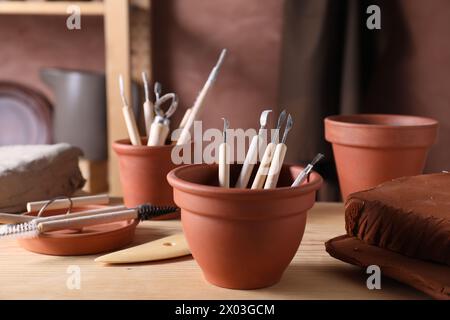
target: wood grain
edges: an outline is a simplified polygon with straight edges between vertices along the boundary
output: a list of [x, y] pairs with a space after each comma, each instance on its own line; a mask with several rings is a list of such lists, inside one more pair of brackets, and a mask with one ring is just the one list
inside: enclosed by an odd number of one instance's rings
[[123, 76], [125, 88], [125, 95], [128, 102], [132, 105], [131, 94], [130, 46], [129, 7], [128, 0], [104, 0], [105, 12], [104, 20], [106, 57], [106, 67], [107, 113], [109, 156], [109, 190], [111, 195], [121, 195], [122, 192], [120, 182], [118, 167], [118, 159], [111, 147], [113, 142], [119, 139], [123, 139], [128, 136], [126, 126], [121, 112], [122, 102], [119, 91], [118, 82], [119, 75]]
[[79, 7], [82, 15], [103, 15], [104, 11], [104, 7], [102, 2], [87, 2], [77, 1], [67, 2], [63, 1], [47, 2], [31, 2], [5, 1], [0, 3], [0, 14], [18, 14], [25, 15], [29, 14], [32, 15], [68, 15], [67, 8], [74, 5]]
[[[368, 290], [366, 286], [367, 274], [358, 268], [344, 263], [329, 256], [324, 250], [324, 241], [344, 233], [343, 204], [331, 203], [319, 203], [309, 212], [305, 235], [298, 252], [279, 283], [272, 287], [264, 289], [244, 291], [219, 288], [209, 284], [203, 279], [201, 271], [193, 259], [189, 257], [166, 261], [133, 265], [107, 266], [95, 263], [94, 259], [99, 256], [69, 257], [57, 257], [34, 254], [21, 249], [14, 240], [0, 240], [0, 299], [192, 299], [423, 299], [428, 298], [423, 294], [398, 282], [382, 277], [382, 290]], [[152, 221], [139, 224], [134, 245], [143, 243], [180, 232], [181, 226], [180, 221]], [[68, 278], [67, 269], [71, 264], [81, 267], [81, 290], [68, 290], [66, 284]]]

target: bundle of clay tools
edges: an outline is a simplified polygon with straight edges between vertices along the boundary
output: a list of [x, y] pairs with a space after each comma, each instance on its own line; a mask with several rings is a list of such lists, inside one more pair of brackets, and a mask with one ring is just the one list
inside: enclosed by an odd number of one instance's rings
[[[157, 81], [154, 86], [155, 102], [152, 102], [150, 96], [149, 83], [147, 75], [144, 71], [142, 75], [144, 85], [145, 99], [143, 106], [143, 110], [146, 134], [148, 137], [147, 146], [161, 146], [166, 144], [170, 133], [170, 119], [177, 109], [178, 105], [178, 96], [174, 93], [168, 93], [161, 96], [161, 85]], [[215, 81], [226, 54], [226, 49], [223, 49], [219, 58], [202, 89], [198, 95], [192, 107], [186, 110], [177, 130], [171, 136], [173, 144], [183, 145], [190, 142], [190, 132], [194, 124], [194, 121], [198, 119], [204, 106], [204, 101], [208, 92]], [[132, 145], [139, 146], [142, 144], [137, 123], [132, 110], [129, 106], [125, 94], [124, 82], [122, 76], [119, 79], [120, 94], [121, 94], [123, 105], [123, 114], [128, 132], [129, 137]], [[171, 102], [166, 112], [162, 107]]]
[[[47, 201], [33, 203], [29, 203], [27, 207], [29, 212], [38, 212], [36, 216], [28, 215], [22, 215], [0, 214], [0, 220], [3, 222], [9, 222], [10, 224], [0, 226], [0, 237], [10, 236], [25, 237], [35, 237], [42, 233], [70, 229], [81, 229], [85, 227], [121, 221], [132, 220], [142, 221], [178, 211], [178, 208], [169, 206], [161, 207], [145, 204], [135, 208], [127, 208], [121, 205], [88, 210], [70, 213], [71, 209], [81, 206], [103, 204], [110, 199], [106, 196], [93, 196], [91, 197], [85, 197], [61, 199], [54, 199]], [[46, 210], [62, 209], [68, 208], [68, 212], [60, 215], [42, 216], [43, 212]]]
[[[264, 110], [260, 117], [260, 128], [257, 134], [252, 139], [240, 173], [234, 188], [239, 188], [243, 189], [248, 188], [254, 167], [257, 165], [260, 155], [262, 155], [255, 177], [251, 185], [251, 189], [272, 189], [276, 188], [287, 151], [287, 147], [286, 143], [289, 132], [293, 125], [293, 118], [289, 114], [286, 121], [286, 112], [283, 110], [279, 115], [276, 128], [272, 131], [271, 140], [264, 149], [266, 135], [263, 134], [267, 131], [266, 127], [271, 110]], [[230, 147], [227, 140], [228, 121], [224, 119], [223, 143], [219, 146], [219, 186], [229, 188], [230, 178], [229, 176], [230, 172], [229, 165], [230, 167], [229, 151]], [[291, 187], [296, 187], [305, 182], [312, 170], [315, 164], [324, 157], [320, 152], [306, 168], [298, 175]], [[280, 140], [280, 131], [285, 121], [286, 123], [282, 138]]]

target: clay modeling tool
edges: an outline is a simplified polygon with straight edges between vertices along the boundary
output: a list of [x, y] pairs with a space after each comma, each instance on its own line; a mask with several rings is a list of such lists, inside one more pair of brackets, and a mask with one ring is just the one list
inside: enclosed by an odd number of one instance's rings
[[204, 101], [209, 90], [215, 81], [226, 54], [226, 49], [223, 49], [219, 58], [215, 66], [211, 72], [207, 80], [202, 89], [197, 97], [191, 110], [188, 118], [183, 128], [177, 141], [177, 145], [182, 145], [186, 144], [190, 142], [190, 131], [193, 126], [195, 120], [199, 117], [202, 110]]
[[42, 233], [68, 229], [80, 229], [85, 227], [121, 221], [132, 220], [137, 220], [142, 221], [151, 219], [156, 217], [175, 212], [179, 209], [176, 207], [161, 207], [150, 205], [141, 205], [140, 207], [114, 212], [109, 212], [86, 216], [76, 217], [71, 217], [71, 215], [67, 215], [62, 219], [50, 221], [44, 221], [40, 222], [38, 219], [34, 219], [28, 222], [17, 224], [11, 224], [0, 226], [0, 237], [12, 237], [29, 238], [38, 236]]
[[300, 186], [306, 179], [311, 172], [313, 168], [318, 162], [324, 158], [324, 155], [320, 153], [316, 155], [316, 156], [311, 162], [311, 163], [307, 165], [305, 169], [298, 175], [294, 182], [291, 186], [294, 187]]
[[0, 224], [13, 224], [27, 222], [33, 219], [33, 217], [31, 216], [20, 214], [14, 214], [4, 213], [0, 213]]
[[128, 210], [129, 209], [122, 205], [118, 206], [108, 207], [102, 208], [76, 212], [72, 213], [68, 212], [67, 213], [49, 216], [41, 216], [42, 210], [36, 217], [32, 217], [35, 223], [40, 223], [45, 222], [56, 221], [70, 218], [74, 218], [94, 216], [98, 214], [108, 213], [121, 211]]
[[27, 205], [27, 212], [36, 212], [40, 210], [44, 207], [49, 210], [64, 209], [71, 207], [78, 207], [90, 205], [99, 205], [108, 204], [110, 200], [108, 194], [100, 194], [102, 195], [87, 196], [59, 199], [53, 199], [49, 205], [49, 200], [33, 202], [29, 202]]
[[286, 112], [287, 111], [283, 110], [278, 117], [277, 126], [272, 136], [271, 142], [267, 146], [265, 150], [259, 166], [256, 175], [252, 184], [251, 189], [262, 189], [266, 180], [270, 167], [273, 157], [276, 146], [279, 142], [279, 134], [281, 127], [284, 122], [286, 118]]
[[140, 245], [126, 249], [101, 256], [95, 259], [95, 261], [107, 264], [121, 264], [138, 263], [169, 259], [190, 255], [191, 253], [185, 238], [184, 234], [180, 233], [153, 241]]
[[227, 141], [227, 131], [229, 127], [229, 122], [224, 118], [222, 118], [224, 122], [223, 137], [223, 143], [219, 147], [219, 187], [229, 188], [230, 183], [229, 179], [230, 174], [229, 153], [229, 147]]
[[[76, 217], [94, 215], [94, 214], [110, 212], [118, 211], [127, 209], [125, 206], [121, 205], [119, 206], [107, 207], [105, 208], [88, 210], [84, 211], [80, 211], [75, 213], [70, 213], [70, 212], [62, 214], [43, 217], [39, 216], [39, 217], [23, 214], [16, 214], [0, 213], [0, 223], [7, 224], [14, 224], [19, 223], [28, 222], [32, 220], [38, 220], [39, 222], [48, 221], [52, 221], [67, 218], [66, 214], [70, 214], [70, 217]], [[39, 210], [40, 212], [43, 210]]]
[[179, 128], [179, 129], [183, 129], [185, 126], [187, 122], [191, 112], [192, 112], [192, 108], [188, 108], [185, 112], [185, 113], [180, 123]]
[[150, 100], [149, 88], [148, 77], [146, 72], [142, 72], [142, 76], [144, 87], [145, 96], [145, 100], [143, 106], [145, 125], [146, 130], [146, 134], [149, 135], [150, 131], [150, 128], [153, 121], [154, 115], [154, 107], [151, 101]]
[[[164, 145], [170, 130], [170, 118], [176, 110], [178, 105], [178, 101], [177, 97], [174, 93], [170, 93], [163, 96], [156, 101], [155, 108], [156, 116], [151, 126], [149, 137], [147, 145], [150, 146], [157, 146]], [[171, 104], [166, 113], [160, 107], [169, 100], [173, 100]]]
[[267, 178], [263, 189], [269, 189], [276, 188], [278, 181], [280, 173], [284, 160], [287, 150], [286, 142], [287, 136], [293, 125], [293, 118], [289, 114], [287, 121], [283, 137], [281, 142], [277, 144], [269, 170]]
[[[185, 112], [185, 113], [179, 125], [178, 129], [179, 130], [175, 132], [181, 132], [182, 130], [185, 126], [192, 110], [192, 108], [188, 108]], [[179, 136], [172, 135], [172, 144], [176, 146]]]
[[266, 110], [261, 113], [260, 120], [260, 128], [258, 134], [254, 136], [249, 147], [244, 163], [237, 181], [235, 187], [238, 188], [247, 188], [248, 183], [250, 179], [254, 167], [258, 160], [258, 154], [260, 149], [263, 142], [263, 135], [266, 128], [268, 117], [272, 110]]
[[132, 110], [129, 106], [125, 96], [124, 85], [124, 83], [122, 75], [119, 78], [119, 82], [120, 92], [123, 104], [122, 110], [129, 136], [132, 145], [134, 145], [138, 146], [142, 145], [138, 129], [134, 115]]

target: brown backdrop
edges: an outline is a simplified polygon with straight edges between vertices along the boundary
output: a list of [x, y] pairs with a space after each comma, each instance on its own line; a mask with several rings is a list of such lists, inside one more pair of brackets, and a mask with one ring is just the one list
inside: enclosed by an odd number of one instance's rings
[[[327, 159], [318, 169], [328, 181], [322, 192], [321, 199], [336, 200], [338, 195], [331, 151], [323, 136], [323, 116], [339, 113], [370, 112], [400, 113], [429, 116], [438, 119], [441, 125], [439, 143], [432, 149], [426, 171], [437, 171], [448, 169], [450, 154], [445, 151], [450, 138], [448, 110], [450, 106], [450, 2], [446, 0], [389, 0], [383, 1], [279, 0], [208, 0], [171, 0], [154, 2], [154, 75], [166, 88], [179, 93], [184, 109], [192, 104], [221, 48], [228, 47], [229, 54], [216, 87], [208, 98], [207, 107], [203, 118], [207, 126], [221, 127], [221, 117], [229, 118], [233, 127], [256, 127], [260, 111], [269, 107], [278, 111], [284, 107], [295, 116], [295, 126], [289, 138], [288, 158], [292, 162], [307, 162], [319, 151], [326, 152]], [[366, 26], [366, 7], [375, 3], [381, 7], [382, 30], [368, 30]]]

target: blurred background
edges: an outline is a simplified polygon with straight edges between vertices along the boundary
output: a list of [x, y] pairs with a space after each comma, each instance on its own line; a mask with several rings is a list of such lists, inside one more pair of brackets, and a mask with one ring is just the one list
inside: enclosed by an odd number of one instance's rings
[[[288, 140], [290, 147], [287, 156], [289, 162], [306, 163], [318, 152], [325, 152], [326, 158], [317, 169], [325, 177], [326, 183], [319, 196], [320, 200], [339, 200], [339, 193], [330, 145], [324, 141], [323, 118], [331, 114], [350, 113], [391, 113], [427, 116], [440, 121], [440, 139], [430, 152], [426, 172], [449, 170], [450, 154], [447, 150], [450, 139], [450, 1], [446, 0], [339, 0], [153, 0], [106, 0], [76, 2], [54, 1], [0, 1], [0, 145], [69, 142], [83, 149], [82, 171], [89, 183], [86, 188], [95, 193], [108, 189], [114, 194], [120, 194], [116, 159], [108, 149], [112, 141], [126, 137], [117, 82], [118, 75], [123, 74], [126, 81], [126, 90], [138, 116], [143, 97], [140, 71], [148, 71], [152, 80], [161, 82], [164, 92], [175, 92], [180, 96], [180, 110], [175, 114], [173, 123], [178, 123], [204, 83], [222, 48], [228, 48], [228, 54], [215, 86], [208, 96], [203, 116], [204, 128], [222, 126], [221, 118], [226, 117], [234, 128], [257, 128], [260, 111], [270, 108], [277, 114], [284, 108], [294, 116], [295, 123]], [[381, 29], [367, 29], [367, 7], [376, 4], [381, 10]], [[80, 28], [68, 29], [68, 20], [76, 22], [77, 7], [81, 12]], [[71, 3], [77, 6], [68, 10]]]

